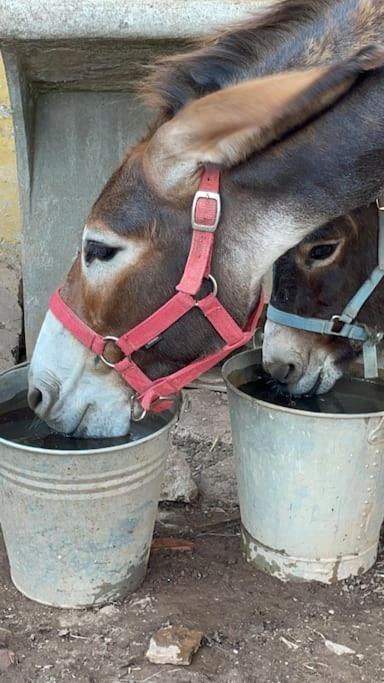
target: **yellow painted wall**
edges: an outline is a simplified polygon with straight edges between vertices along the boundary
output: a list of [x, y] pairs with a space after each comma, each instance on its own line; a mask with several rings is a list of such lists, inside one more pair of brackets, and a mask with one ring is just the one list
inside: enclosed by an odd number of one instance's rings
[[20, 219], [19, 202], [16, 167], [15, 148], [12, 119], [6, 79], [2, 60], [0, 54], [0, 242], [14, 243], [19, 241], [20, 237]]

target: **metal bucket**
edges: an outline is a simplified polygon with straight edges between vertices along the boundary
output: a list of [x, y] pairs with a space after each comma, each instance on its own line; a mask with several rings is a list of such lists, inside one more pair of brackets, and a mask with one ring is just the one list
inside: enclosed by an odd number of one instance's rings
[[[77, 608], [100, 605], [119, 599], [138, 588], [145, 576], [150, 549], [163, 471], [168, 448], [170, 430], [176, 423], [179, 403], [178, 399], [164, 427], [141, 440], [113, 447], [94, 450], [62, 451], [28, 447], [0, 438], [0, 520], [9, 560], [11, 577], [14, 584], [24, 595], [41, 603], [58, 607]], [[10, 400], [27, 386], [28, 365], [24, 364], [0, 374], [0, 401]]]
[[367, 571], [376, 560], [380, 528], [384, 517], [384, 426], [384, 411], [368, 414], [333, 414], [305, 412], [279, 406], [250, 397], [237, 389], [240, 385], [253, 379], [261, 362], [261, 350], [254, 350], [236, 355], [224, 364], [223, 373], [227, 385], [241, 510], [243, 551], [247, 560], [261, 570], [283, 580], [315, 580], [328, 584]]

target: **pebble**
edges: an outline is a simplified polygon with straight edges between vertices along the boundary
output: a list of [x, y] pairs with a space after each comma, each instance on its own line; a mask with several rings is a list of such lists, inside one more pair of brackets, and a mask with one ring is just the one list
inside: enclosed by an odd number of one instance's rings
[[0, 649], [0, 674], [6, 671], [12, 667], [16, 664], [16, 656], [14, 652], [8, 649], [2, 648], [4, 649]]
[[185, 627], [177, 625], [171, 625], [162, 628], [152, 635], [146, 655], [147, 659], [152, 663], [158, 664], [187, 665], [191, 663], [193, 654], [199, 649], [203, 635], [202, 632], [196, 629], [189, 629]]
[[197, 487], [191, 476], [191, 471], [188, 463], [184, 455], [177, 449], [173, 448], [167, 457], [160, 495], [160, 501], [189, 503], [196, 499], [198, 492]]
[[338, 656], [346, 654], [355, 654], [354, 650], [344, 645], [326, 639], [325, 638], [324, 643], [327, 649], [334, 654], [338, 655]]
[[98, 614], [99, 616], [110, 618], [119, 616], [120, 612], [118, 608], [114, 605], [113, 604], [109, 604], [99, 609]]
[[8, 647], [12, 633], [7, 628], [1, 627], [0, 628], [0, 649], [3, 649]]

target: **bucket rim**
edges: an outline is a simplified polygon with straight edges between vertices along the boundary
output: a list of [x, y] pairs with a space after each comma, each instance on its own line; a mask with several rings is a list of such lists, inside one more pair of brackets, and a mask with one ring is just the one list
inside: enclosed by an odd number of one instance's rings
[[[315, 417], [319, 419], [332, 419], [345, 420], [371, 418], [380, 418], [384, 417], [384, 409], [376, 412], [354, 413], [337, 413], [325, 412], [323, 413], [305, 410], [298, 410], [290, 407], [282, 406], [257, 398], [248, 395], [243, 392], [230, 381], [229, 374], [235, 370], [240, 368], [231, 367], [238, 358], [243, 357], [254, 357], [256, 353], [261, 351], [261, 347], [244, 351], [233, 356], [226, 361], [222, 368], [222, 374], [228, 390], [233, 393], [253, 404], [259, 405], [264, 408], [290, 414], [300, 418], [301, 416], [313, 419]], [[383, 386], [383, 396], [384, 394], [384, 384]]]
[[[24, 452], [40, 454], [45, 454], [51, 456], [70, 456], [75, 457], [79, 455], [83, 456], [110, 453], [120, 450], [124, 450], [147, 443], [157, 437], [170, 430], [178, 422], [184, 399], [184, 395], [182, 391], [175, 395], [175, 413], [167, 423], [157, 430], [140, 439], [112, 446], [106, 446], [101, 448], [85, 449], [51, 449], [25, 445], [11, 440], [6, 439], [0, 436], [0, 443]], [[25, 361], [0, 372], [0, 383], [2, 377], [6, 375], [30, 365], [29, 361]]]

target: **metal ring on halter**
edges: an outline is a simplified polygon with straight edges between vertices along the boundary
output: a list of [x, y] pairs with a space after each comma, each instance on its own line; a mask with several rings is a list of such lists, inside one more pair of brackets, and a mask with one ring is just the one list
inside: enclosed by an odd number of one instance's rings
[[[133, 422], [138, 422], [144, 419], [147, 414], [147, 410], [141, 407], [140, 403], [138, 401], [138, 394], [134, 394], [131, 398], [131, 418]], [[160, 396], [150, 405], [153, 406], [159, 402], [164, 400], [169, 401], [175, 402], [177, 400], [177, 396]], [[141, 408], [141, 412], [135, 414], [135, 408]]]
[[[218, 291], [218, 287], [217, 282], [213, 275], [209, 274], [203, 279], [211, 281], [212, 286], [212, 290], [211, 294], [215, 297], [217, 296]], [[195, 306], [198, 306], [199, 302], [197, 299], [195, 302]]]
[[384, 211], [384, 205], [381, 205], [380, 199], [378, 197], [376, 200], [376, 205], [379, 211]]
[[218, 285], [216, 280], [212, 274], [209, 274], [206, 279], [210, 280], [211, 283], [213, 288], [212, 292], [213, 296], [215, 296], [216, 298], [218, 291]]
[[[131, 418], [133, 422], [139, 422], [144, 419], [147, 414], [147, 410], [143, 408], [142, 407], [138, 401], [138, 394], [133, 394], [130, 399], [131, 405]], [[137, 412], [137, 408], [138, 408], [142, 409], [140, 413]], [[135, 411], [136, 408], [136, 413]]]
[[369, 327], [369, 326], [363, 323], [362, 323], [358, 325], [358, 326], [364, 329], [371, 344], [375, 345], [380, 344], [384, 337], [384, 332], [378, 331]]
[[[114, 368], [116, 364], [109, 361], [104, 357], [103, 353], [99, 356], [105, 365], [111, 368]], [[116, 343], [117, 343], [118, 339], [118, 337], [112, 336], [105, 336], [103, 339], [104, 342], [112, 341]]]

